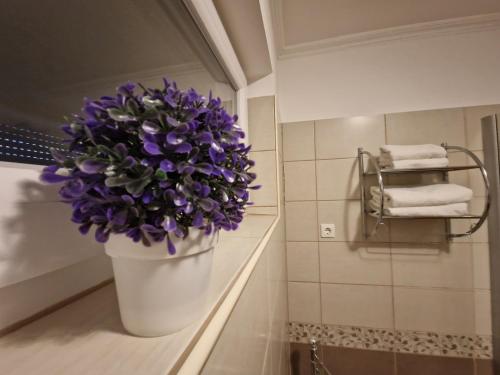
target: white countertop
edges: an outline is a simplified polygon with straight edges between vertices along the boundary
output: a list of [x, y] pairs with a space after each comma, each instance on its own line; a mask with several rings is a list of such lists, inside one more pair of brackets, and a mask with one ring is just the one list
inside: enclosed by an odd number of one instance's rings
[[126, 333], [120, 321], [114, 283], [109, 285], [0, 339], [0, 374], [5, 375], [54, 375], [58, 374], [115, 375], [164, 375], [170, 372], [175, 372], [186, 358], [229, 291], [235, 280], [275, 220], [276, 216], [262, 215], [248, 215], [237, 232], [223, 232], [215, 252], [206, 316], [183, 330], [171, 335], [157, 338], [143, 338], [132, 336]]

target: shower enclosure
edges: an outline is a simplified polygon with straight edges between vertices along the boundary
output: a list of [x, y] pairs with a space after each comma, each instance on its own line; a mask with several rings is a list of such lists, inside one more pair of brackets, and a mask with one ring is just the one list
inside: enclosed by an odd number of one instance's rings
[[500, 276], [496, 271], [500, 269], [500, 255], [498, 251], [500, 244], [500, 233], [498, 229], [500, 221], [500, 128], [500, 113], [482, 118], [482, 130], [485, 164], [488, 174], [490, 182], [491, 202], [491, 207], [488, 222], [488, 227], [490, 250], [490, 262], [492, 321], [493, 358], [494, 370], [495, 374], [500, 373]]

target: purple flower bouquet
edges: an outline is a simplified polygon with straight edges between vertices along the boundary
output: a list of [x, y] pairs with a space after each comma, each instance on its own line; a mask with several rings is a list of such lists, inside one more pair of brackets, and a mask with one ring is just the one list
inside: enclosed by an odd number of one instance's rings
[[70, 138], [68, 152], [52, 151], [57, 164], [46, 167], [42, 172], [41, 180], [48, 183], [62, 183], [60, 194], [63, 201], [73, 205], [72, 221], [78, 224], [81, 233], [86, 234], [92, 226], [96, 226], [95, 237], [98, 242], [107, 242], [110, 233], [124, 234], [137, 243], [141, 241], [146, 246], [166, 239], [168, 252], [173, 255], [176, 250], [171, 239], [172, 234], [182, 239], [188, 235], [190, 226], [202, 230], [208, 235], [220, 229], [235, 230], [242, 220], [245, 206], [250, 204], [248, 189], [259, 188], [249, 186], [256, 178], [255, 174], [248, 171], [255, 163], [247, 157], [251, 147], [241, 142], [245, 134], [236, 123], [237, 116], [230, 116], [222, 106], [220, 98], [205, 98], [192, 89], [180, 91], [175, 82], [164, 81], [164, 89], [147, 89], [141, 86], [142, 95], [134, 93], [135, 85], [128, 83], [118, 88], [116, 96], [106, 96], [94, 101], [86, 100], [82, 113], [71, 117], [62, 129]]

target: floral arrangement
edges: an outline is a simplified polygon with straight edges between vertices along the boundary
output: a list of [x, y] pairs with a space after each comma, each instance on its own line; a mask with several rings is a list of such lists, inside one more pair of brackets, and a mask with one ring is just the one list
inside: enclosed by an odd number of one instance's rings
[[135, 94], [136, 85], [128, 83], [118, 88], [116, 96], [105, 96], [96, 101], [86, 100], [81, 114], [73, 115], [61, 129], [69, 136], [69, 153], [51, 150], [57, 164], [45, 167], [41, 175], [41, 180], [48, 183], [63, 183], [59, 193], [63, 201], [73, 205], [72, 221], [79, 224], [80, 233], [85, 234], [95, 225], [95, 239], [106, 243], [111, 233], [121, 233], [147, 246], [166, 239], [168, 252], [174, 254], [176, 250], [171, 240], [172, 234], [182, 239], [188, 235], [190, 227], [198, 228], [208, 235], [220, 229], [235, 230], [242, 220], [245, 206], [250, 204], [248, 189], [256, 189], [260, 186], [249, 186], [257, 176], [248, 170], [255, 163], [247, 157], [251, 147], [241, 142], [245, 134], [236, 123], [237, 116], [230, 116], [222, 107], [220, 98], [205, 98], [192, 89], [181, 91], [174, 82], [164, 79], [164, 89], [147, 89], [142, 86], [143, 94]]

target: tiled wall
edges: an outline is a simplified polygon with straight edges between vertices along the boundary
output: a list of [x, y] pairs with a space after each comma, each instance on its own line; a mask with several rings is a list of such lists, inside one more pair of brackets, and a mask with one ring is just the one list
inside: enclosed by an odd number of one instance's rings
[[261, 189], [255, 191], [251, 191], [251, 200], [255, 205], [248, 208], [248, 213], [267, 214], [276, 214], [278, 202], [277, 160], [276, 155], [276, 141], [275, 100], [274, 96], [259, 97], [248, 99], [249, 144], [252, 144], [251, 158], [257, 163], [253, 170], [258, 176], [256, 183], [263, 185]]
[[276, 215], [281, 212], [280, 219], [237, 303], [203, 370], [202, 374], [236, 374], [289, 375], [288, 315], [287, 294], [286, 258], [284, 205], [283, 194], [277, 194], [283, 184], [282, 172], [283, 167], [281, 143], [281, 129], [277, 129], [275, 117], [275, 96], [268, 96], [249, 99], [249, 143], [253, 145], [252, 158], [257, 162], [253, 170], [257, 175], [257, 183], [264, 187], [251, 195], [255, 205], [247, 212], [262, 215]]
[[202, 375], [246, 374], [251, 375], [289, 375], [289, 358], [287, 320], [285, 249], [284, 218], [282, 218], [274, 232], [252, 273], [203, 370]]
[[[383, 144], [447, 143], [467, 147], [482, 157], [480, 117], [500, 111], [500, 105], [356, 117], [283, 124], [289, 313], [291, 342], [307, 342], [310, 336], [317, 336], [327, 345], [446, 356], [491, 358], [491, 327], [487, 225], [469, 238], [462, 238], [449, 243], [445, 239], [445, 228], [443, 220], [393, 221], [378, 232], [376, 237], [365, 241], [360, 230], [359, 182], [356, 157], [358, 146], [378, 155], [378, 147]], [[471, 187], [475, 193], [470, 210], [480, 213], [485, 195], [479, 170], [450, 173], [450, 181]], [[336, 238], [319, 238], [319, 223], [334, 223], [337, 229]], [[392, 184], [427, 182], [424, 177], [407, 177], [391, 180]], [[452, 164], [463, 164], [469, 162], [462, 153], [449, 154]], [[467, 229], [470, 223], [456, 220], [451, 224], [454, 231]]]

